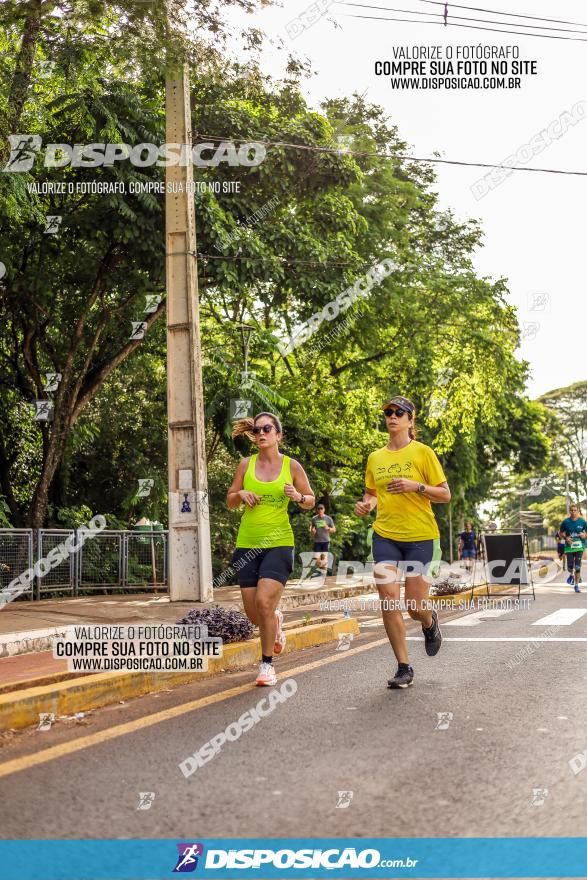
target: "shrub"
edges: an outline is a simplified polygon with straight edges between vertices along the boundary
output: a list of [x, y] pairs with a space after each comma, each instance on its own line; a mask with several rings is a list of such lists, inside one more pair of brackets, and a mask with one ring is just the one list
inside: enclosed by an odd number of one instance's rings
[[193, 625], [206, 626], [209, 637], [219, 637], [226, 643], [244, 641], [252, 637], [254, 630], [254, 626], [241, 612], [217, 606], [213, 608], [197, 609], [190, 610], [185, 617], [176, 622], [180, 625]]
[[458, 580], [447, 577], [432, 585], [431, 594], [439, 596], [456, 594], [470, 589], [469, 585], [465, 584]]

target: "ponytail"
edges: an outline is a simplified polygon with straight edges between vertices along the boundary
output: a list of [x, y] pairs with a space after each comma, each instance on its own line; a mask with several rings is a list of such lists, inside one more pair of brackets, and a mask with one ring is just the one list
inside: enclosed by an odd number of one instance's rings
[[245, 434], [252, 442], [254, 440], [254, 436], [252, 430], [258, 419], [264, 416], [270, 418], [278, 434], [284, 432], [279, 418], [272, 413], [265, 412], [261, 412], [253, 418], [249, 417], [241, 419], [235, 422], [232, 429], [232, 438]]
[[231, 436], [235, 438], [244, 434], [251, 440], [253, 440], [255, 436], [251, 433], [254, 426], [254, 418], [249, 417], [238, 420], [234, 423]]

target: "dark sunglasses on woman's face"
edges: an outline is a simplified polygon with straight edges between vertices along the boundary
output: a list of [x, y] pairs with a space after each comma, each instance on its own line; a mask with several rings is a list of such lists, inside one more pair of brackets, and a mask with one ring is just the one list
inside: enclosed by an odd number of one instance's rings
[[260, 427], [256, 426], [252, 428], [252, 432], [255, 436], [262, 432], [266, 434], [270, 433], [274, 426], [269, 424], [267, 424]]
[[389, 418], [393, 415], [400, 419], [403, 415], [407, 414], [407, 410], [402, 409], [400, 408], [396, 409], [390, 408], [386, 408], [384, 411], [385, 416]]

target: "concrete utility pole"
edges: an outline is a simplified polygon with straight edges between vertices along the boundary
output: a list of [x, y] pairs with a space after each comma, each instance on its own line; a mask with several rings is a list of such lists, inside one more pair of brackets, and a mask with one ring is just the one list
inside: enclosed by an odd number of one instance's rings
[[169, 499], [169, 580], [171, 601], [206, 601], [212, 598], [212, 574], [205, 444], [204, 402], [201, 361], [193, 172], [191, 161], [192, 138], [189, 93], [189, 74], [186, 64], [169, 75], [166, 84], [166, 143], [183, 144], [190, 162], [166, 167], [166, 197], [167, 368]]

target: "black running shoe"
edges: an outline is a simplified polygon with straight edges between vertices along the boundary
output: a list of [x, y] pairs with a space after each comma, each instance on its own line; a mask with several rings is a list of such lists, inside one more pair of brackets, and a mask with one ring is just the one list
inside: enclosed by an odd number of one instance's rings
[[393, 679], [388, 680], [388, 688], [393, 689], [407, 688], [412, 685], [414, 676], [413, 668], [410, 666], [400, 669], [399, 667]]
[[426, 653], [430, 656], [437, 654], [440, 649], [442, 642], [442, 637], [438, 621], [438, 613], [433, 608], [432, 613], [432, 625], [427, 629], [422, 626], [422, 630], [425, 640], [425, 645]]

